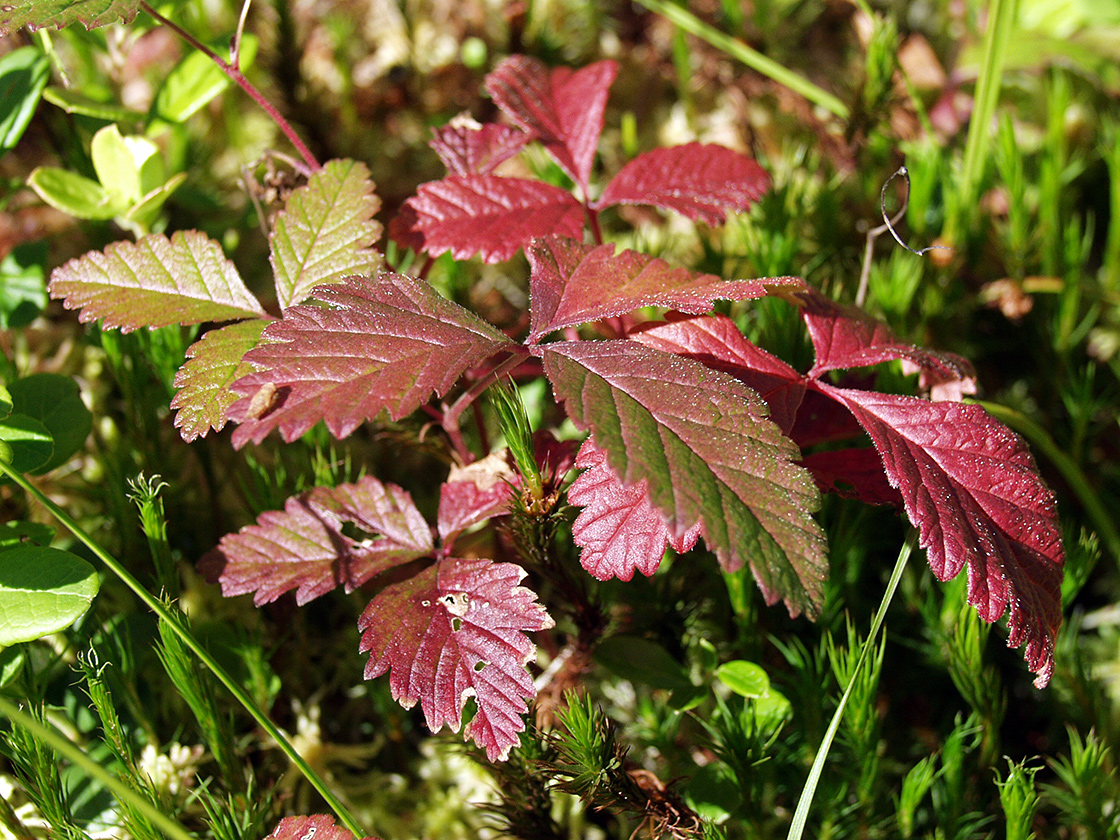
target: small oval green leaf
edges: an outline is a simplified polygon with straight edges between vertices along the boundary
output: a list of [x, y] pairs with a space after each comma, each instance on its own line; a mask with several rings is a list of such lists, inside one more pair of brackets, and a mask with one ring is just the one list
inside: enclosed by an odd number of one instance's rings
[[45, 473], [65, 462], [82, 447], [92, 428], [92, 416], [81, 399], [79, 387], [73, 379], [59, 374], [43, 373], [28, 376], [10, 383], [9, 388], [15, 410], [42, 423], [53, 440], [53, 453], [47, 461], [31, 470], [37, 474]]
[[10, 393], [4, 386], [0, 386], [0, 420], [6, 417], [13, 411], [13, 405]]
[[61, 108], [68, 113], [91, 117], [109, 122], [140, 123], [144, 118], [143, 114], [111, 102], [103, 102], [64, 88], [48, 87], [43, 91], [43, 99]]
[[44, 264], [47, 256], [46, 242], [20, 244], [0, 261], [0, 329], [19, 329], [31, 323], [47, 305], [48, 299], [46, 290]]
[[95, 171], [103, 189], [115, 200], [126, 206], [131, 205], [140, 197], [140, 176], [136, 158], [115, 124], [111, 124], [98, 130], [91, 141], [90, 152]]
[[28, 179], [28, 185], [48, 204], [64, 212], [79, 218], [94, 220], [109, 220], [126, 209], [123, 203], [109, 194], [99, 183], [76, 173], [53, 167], [39, 167], [32, 172]]
[[756, 698], [765, 696], [770, 688], [770, 681], [765, 671], [755, 663], [743, 660], [736, 660], [724, 664], [716, 670], [715, 675], [726, 686], [739, 695], [749, 698]]
[[99, 588], [98, 573], [89, 563], [68, 552], [42, 546], [25, 546], [0, 553], [0, 645], [6, 646], [35, 639], [65, 629], [86, 612]]
[[[187, 119], [224, 91], [230, 84], [230, 78], [202, 52], [192, 52], [171, 71], [158, 92], [152, 107], [153, 115], [168, 122], [181, 123]], [[241, 41], [240, 68], [243, 72], [251, 65], [257, 51], [258, 42], [255, 37], [245, 36]]]
[[54, 450], [54, 442], [48, 430], [40, 421], [19, 412], [13, 412], [0, 422], [0, 442], [4, 442], [10, 448], [11, 458], [6, 460], [16, 472], [27, 473], [40, 468], [49, 461]]

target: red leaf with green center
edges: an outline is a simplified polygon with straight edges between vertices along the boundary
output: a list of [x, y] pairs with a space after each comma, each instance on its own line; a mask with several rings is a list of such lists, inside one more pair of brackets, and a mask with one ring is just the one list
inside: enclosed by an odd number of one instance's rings
[[[282, 819], [266, 840], [353, 840], [353, 834], [345, 828], [336, 824], [332, 816], [325, 814], [308, 816], [293, 816]], [[375, 840], [375, 838], [364, 838], [364, 840]]]
[[623, 485], [607, 464], [606, 455], [589, 436], [581, 449], [575, 465], [584, 470], [568, 491], [568, 503], [583, 508], [572, 525], [573, 542], [581, 548], [580, 561], [584, 569], [600, 581], [615, 577], [628, 582], [636, 569], [648, 577], [656, 571], [668, 544], [681, 553], [691, 549], [700, 535], [699, 523], [681, 539], [676, 539], [666, 527], [661, 515], [651, 504], [646, 481], [628, 486]]
[[201, 436], [205, 436], [210, 430], [221, 431], [228, 419], [228, 409], [239, 398], [231, 389], [232, 383], [252, 371], [252, 366], [243, 360], [244, 355], [257, 344], [268, 321], [264, 319], [252, 319], [228, 325], [208, 332], [187, 350], [187, 361], [176, 373], [174, 384], [178, 390], [169, 407], [177, 411], [174, 424], [185, 441], [190, 442]]
[[528, 710], [527, 701], [536, 695], [533, 682], [525, 666], [536, 650], [526, 633], [553, 627], [553, 622], [532, 591], [518, 585], [525, 574], [518, 566], [481, 559], [447, 558], [406, 581], [389, 585], [369, 603], [358, 625], [363, 632], [360, 651], [371, 654], [364, 674], [368, 680], [389, 671], [393, 698], [409, 709], [419, 700], [429, 729], [437, 732], [445, 723], [456, 732], [462, 723], [462, 712], [468, 697], [474, 695], [478, 709], [465, 734], [486, 749], [489, 760], [504, 760], [524, 729], [523, 714]]
[[[335, 488], [317, 488], [309, 494], [288, 499], [284, 511], [269, 511], [258, 517], [257, 523], [223, 537], [218, 546], [199, 561], [199, 571], [211, 582], [220, 583], [225, 597], [254, 593], [254, 603], [260, 606], [295, 588], [297, 603], [302, 605], [340, 586], [350, 592], [376, 575], [403, 563], [431, 553], [430, 533], [407, 493], [394, 485], [384, 485], [369, 476], [356, 484], [345, 484]], [[352, 522], [375, 536], [359, 542], [341, 533], [344, 522]]]
[[975, 372], [966, 359], [954, 354], [930, 350], [900, 341], [886, 324], [857, 308], [845, 306], [828, 299], [812, 288], [807, 287], [796, 294], [802, 304], [800, 314], [807, 327], [816, 355], [815, 365], [808, 375], [815, 378], [830, 370], [872, 366], [886, 361], [903, 360], [917, 367], [922, 375], [920, 386], [925, 389], [951, 382], [960, 383], [966, 392], [974, 393]]
[[370, 246], [381, 236], [381, 226], [373, 217], [381, 205], [365, 165], [348, 160], [333, 160], [309, 177], [308, 183], [293, 191], [276, 217], [269, 239], [270, 259], [274, 272], [278, 299], [282, 309], [304, 300], [315, 286], [339, 281], [350, 275], [371, 275], [381, 267], [381, 255]]
[[532, 301], [530, 342], [537, 342], [548, 333], [564, 327], [624, 314], [646, 306], [661, 306], [688, 313], [709, 312], [715, 300], [748, 300], [766, 296], [771, 286], [803, 285], [791, 278], [724, 281], [710, 274], [697, 274], [650, 256], [627, 250], [616, 254], [613, 244], [594, 246], [555, 236], [533, 239], [526, 251], [531, 266], [530, 291]]
[[676, 211], [695, 221], [703, 221], [710, 225], [723, 224], [727, 212], [747, 209], [770, 188], [770, 178], [758, 163], [746, 156], [725, 147], [695, 143], [656, 149], [642, 154], [628, 163], [614, 176], [595, 205], [600, 208], [618, 204], [645, 204]]
[[51, 27], [62, 29], [74, 23], [82, 23], [88, 30], [114, 23], [130, 23], [141, 6], [139, 0], [7, 0], [0, 8], [0, 36], [7, 36], [24, 25], [31, 31]]
[[805, 378], [786, 363], [745, 339], [733, 322], [725, 316], [705, 316], [693, 318], [674, 318], [666, 322], [640, 326], [628, 335], [631, 339], [645, 345], [698, 361], [711, 368], [726, 372], [757, 392], [769, 406], [772, 420], [788, 435], [792, 428], [805, 394]]
[[[308, 304], [293, 307], [266, 328], [260, 344], [244, 356], [257, 370], [231, 386], [242, 398], [229, 409], [229, 418], [241, 424], [232, 437], [238, 448], [251, 440], [258, 443], [274, 428], [290, 443], [322, 419], [335, 437], [343, 438], [364, 422], [386, 410], [392, 419], [404, 417], [431, 397], [444, 395], [464, 372], [499, 351], [516, 347], [508, 338], [475, 315], [442, 297], [426, 283], [401, 275], [385, 273], [376, 278], [357, 277], [316, 290], [316, 297], [327, 305]], [[267, 392], [268, 400], [262, 403], [258, 395]]]
[[405, 202], [406, 211], [415, 218], [409, 231], [398, 231], [401, 235], [422, 237], [423, 244], [430, 255], [437, 256], [449, 251], [457, 259], [466, 259], [478, 253], [484, 261], [494, 263], [510, 259], [534, 237], [554, 233], [571, 237], [580, 235], [584, 218], [584, 209], [569, 192], [543, 182], [489, 175], [453, 175], [441, 180], [420, 185], [416, 195]]
[[480, 124], [462, 114], [440, 128], [433, 128], [433, 139], [428, 142], [452, 175], [490, 175], [501, 163], [517, 154], [533, 136], [525, 132], [511, 127], [492, 123]]
[[625, 487], [646, 482], [651, 503], [660, 511], [671, 538], [682, 542], [698, 521], [706, 543], [729, 572], [748, 562], [768, 603], [783, 599], [792, 614], [818, 611], [827, 570], [824, 535], [810, 514], [818, 506], [818, 492], [807, 472], [793, 463], [801, 453], [768, 417], [766, 405], [737, 379], [693, 361], [627, 341], [557, 343], [536, 348], [555, 393], [577, 426], [593, 431], [597, 445], [606, 452], [609, 466]]
[[1055, 637], [1061, 622], [1061, 583], [1064, 559], [1054, 496], [1042, 481], [1024, 441], [976, 405], [921, 400], [917, 398], [838, 388], [817, 382], [816, 387], [848, 408], [872, 438], [892, 486], [900, 489], [908, 517], [916, 525], [934, 575], [945, 582], [968, 566], [968, 599], [985, 622], [996, 622], [1009, 607], [1009, 647], [1026, 646], [1024, 656], [1040, 687], [1046, 685], [1052, 672]]
[[541, 141], [549, 153], [587, 194], [590, 175], [604, 123], [604, 113], [610, 87], [617, 74], [617, 64], [612, 61], [601, 61], [577, 70], [561, 67], [550, 70], [539, 60], [523, 56], [511, 56], [500, 63], [486, 78], [486, 88], [498, 106], [520, 126]]
[[104, 328], [121, 328], [124, 333], [136, 329], [261, 317], [267, 314], [244, 285], [234, 265], [226, 258], [220, 245], [198, 231], [178, 231], [170, 238], [156, 234], [146, 236], [134, 243], [122, 241], [111, 244], [102, 252], [92, 252], [70, 261], [53, 272], [49, 288], [52, 297], [63, 299], [66, 309], [82, 309], [79, 319], [83, 323], [102, 318]]

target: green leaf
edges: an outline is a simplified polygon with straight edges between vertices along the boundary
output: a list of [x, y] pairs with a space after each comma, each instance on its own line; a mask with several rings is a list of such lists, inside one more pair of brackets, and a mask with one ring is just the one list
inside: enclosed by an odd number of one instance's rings
[[111, 195], [98, 182], [73, 172], [54, 167], [38, 167], [29, 175], [28, 184], [45, 202], [59, 210], [75, 217], [92, 220], [109, 220], [123, 212], [127, 205], [117, 196]]
[[334, 160], [310, 177], [307, 184], [292, 192], [283, 209], [277, 216], [270, 238], [271, 256], [279, 302], [284, 309], [305, 299], [314, 286], [335, 282], [352, 275], [372, 276], [380, 266], [380, 255], [370, 247], [381, 236], [381, 225], [372, 219], [380, 206], [366, 165], [350, 160]]
[[4, 386], [0, 386], [0, 420], [6, 418], [11, 412], [13, 408], [12, 399], [9, 391]]
[[62, 630], [71, 625], [87, 611], [100, 586], [97, 572], [89, 563], [68, 552], [42, 546], [25, 546], [0, 553], [0, 645], [7, 646], [36, 639]]
[[0, 651], [0, 690], [2, 690], [18, 676], [22, 668], [25, 658], [25, 650], [20, 647], [11, 647]]
[[111, 101], [98, 101], [73, 90], [51, 86], [43, 90], [43, 98], [70, 114], [82, 115], [109, 122], [131, 123], [138, 124], [143, 122], [145, 114], [129, 109]]
[[28, 473], [45, 465], [51, 458], [54, 448], [53, 440], [44, 424], [39, 421], [18, 412], [13, 412], [0, 422], [0, 440], [10, 448], [10, 458], [4, 453], [5, 459], [17, 472]]
[[30, 31], [51, 27], [61, 29], [74, 23], [82, 23], [88, 30], [117, 22], [128, 23], [135, 17], [140, 5], [139, 0], [9, 0], [0, 6], [0, 36], [11, 34], [14, 30], [26, 26]]
[[47, 250], [45, 241], [17, 246], [0, 262], [0, 330], [22, 328], [31, 323], [48, 304], [43, 264], [46, 260]]
[[49, 59], [36, 48], [28, 46], [16, 49], [0, 59], [0, 157], [13, 149], [22, 136], [33, 115], [49, 77]]
[[147, 228], [158, 214], [163, 205], [174, 191], [186, 180], [186, 173], [178, 173], [161, 185], [142, 196], [138, 202], [123, 215], [122, 222], [133, 222]]
[[797, 448], [768, 417], [768, 409], [756, 393], [731, 376], [692, 360], [629, 341], [559, 342], [537, 348], [556, 395], [577, 427], [591, 430], [612, 471], [624, 486], [644, 486], [674, 538], [682, 540], [699, 521], [703, 538], [727, 572], [749, 565], [768, 605], [783, 599], [792, 615], [818, 612], [828, 571], [825, 535], [811, 515], [819, 504], [819, 494], [808, 472], [793, 462], [801, 457]]
[[42, 423], [53, 439], [53, 453], [48, 461], [39, 467], [24, 471], [42, 474], [58, 467], [81, 449], [92, 428], [92, 416], [82, 400], [77, 383], [71, 378], [57, 374], [45, 373], [28, 376], [8, 385], [16, 410]]
[[770, 688], [770, 682], [767, 674], [761, 667], [754, 663], [743, 660], [736, 660], [724, 664], [717, 669], [715, 675], [722, 683], [739, 695], [749, 698], [757, 698], [766, 695]]
[[[103, 189], [115, 200], [127, 207], [135, 202], [140, 196], [140, 185], [139, 162], [134, 155], [133, 145], [126, 143], [115, 123], [99, 129], [92, 139], [90, 151], [94, 168]], [[155, 153], [159, 151], [149, 141], [145, 141]]]
[[53, 539], [56, 531], [48, 525], [22, 520], [16, 520], [8, 522], [0, 523], [0, 551], [11, 549], [29, 543], [41, 545], [48, 545]]
[[264, 319], [252, 319], [228, 325], [208, 332], [187, 350], [188, 361], [177, 372], [174, 383], [179, 390], [169, 406], [177, 412], [174, 424], [185, 441], [189, 442], [208, 433], [211, 429], [220, 430], [226, 424], [228, 409], [240, 396], [229, 389], [232, 383], [253, 370], [253, 366], [243, 360], [244, 354], [258, 343], [260, 336], [268, 321]]
[[[171, 71], [156, 95], [152, 108], [153, 115], [170, 123], [182, 123], [229, 87], [230, 79], [206, 54], [197, 51], [189, 54]], [[242, 38], [239, 65], [243, 72], [253, 63], [259, 42], [254, 36], [248, 35]]]
[[91, 252], [53, 271], [49, 288], [52, 296], [64, 298], [66, 308], [82, 308], [80, 320], [84, 322], [101, 318], [106, 328], [120, 327], [124, 332], [139, 329], [266, 316], [264, 310], [244, 285], [234, 265], [226, 258], [221, 245], [197, 231], [178, 231], [170, 239], [161, 235], [148, 235], [133, 243], [122, 241], [111, 244], [102, 252]]
[[639, 637], [625, 636], [614, 636], [605, 640], [596, 648], [595, 657], [598, 662], [619, 677], [654, 688], [689, 692], [693, 686], [683, 665], [671, 656], [667, 650], [654, 642]]

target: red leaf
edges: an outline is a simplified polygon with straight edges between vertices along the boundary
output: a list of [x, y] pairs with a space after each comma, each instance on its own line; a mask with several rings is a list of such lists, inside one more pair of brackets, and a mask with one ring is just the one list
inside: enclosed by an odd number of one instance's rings
[[585, 215], [582, 207], [569, 192], [543, 182], [489, 175], [453, 175], [438, 181], [422, 184], [415, 195], [405, 203], [416, 220], [410, 232], [421, 236], [429, 254], [436, 257], [449, 250], [456, 259], [466, 259], [478, 253], [484, 261], [494, 263], [509, 259], [534, 237], [554, 233], [571, 237], [579, 236]]
[[[323, 419], [334, 436], [342, 438], [383, 410], [397, 420], [420, 406], [434, 392], [438, 397], [450, 389], [462, 373], [498, 351], [515, 346], [504, 335], [468, 311], [442, 297], [426, 283], [401, 275], [384, 273], [375, 278], [356, 277], [316, 289], [316, 297], [327, 305], [306, 304], [289, 308], [282, 319], [267, 326], [260, 344], [244, 357], [259, 369], [231, 386], [242, 398], [229, 409], [229, 418], [241, 424], [232, 437], [238, 448], [251, 440], [258, 443], [275, 428], [289, 443]], [[260, 411], [254, 412], [253, 400], [265, 388], [274, 398]]]
[[961, 389], [968, 393], [975, 392], [975, 374], [968, 360], [954, 354], [930, 350], [900, 341], [886, 324], [857, 308], [845, 306], [828, 299], [812, 288], [807, 287], [796, 295], [802, 303], [801, 315], [808, 329], [816, 353], [816, 363], [808, 375], [814, 379], [828, 370], [863, 367], [900, 359], [915, 365], [922, 372], [921, 387], [926, 389], [952, 382], [958, 383], [957, 400]]
[[465, 734], [485, 749], [490, 760], [504, 760], [525, 727], [521, 717], [528, 709], [526, 701], [535, 696], [533, 681], [524, 667], [536, 649], [525, 633], [553, 627], [553, 622], [532, 591], [518, 585], [525, 573], [515, 565], [480, 559], [448, 558], [408, 580], [387, 587], [373, 599], [360, 618], [359, 629], [363, 631], [360, 650], [371, 654], [364, 674], [368, 680], [390, 671], [391, 695], [407, 709], [419, 701], [429, 727], [434, 733], [445, 724], [457, 732], [468, 695], [476, 697], [477, 711]]
[[523, 131], [494, 123], [480, 124], [465, 115], [459, 115], [440, 128], [432, 128], [433, 138], [429, 143], [452, 175], [489, 175], [503, 162], [518, 153], [533, 136]]
[[[367, 476], [357, 484], [345, 484], [335, 488], [316, 488], [312, 493], [288, 499], [283, 511], [267, 511], [258, 518], [257, 523], [222, 538], [217, 548], [199, 560], [199, 569], [209, 582], [221, 584], [223, 596], [230, 597], [253, 592], [256, 606], [274, 601], [286, 592], [296, 588], [296, 601], [302, 605], [342, 585], [349, 592], [383, 571], [431, 552], [430, 534], [405, 491]], [[341, 533], [346, 520], [376, 534], [376, 538], [358, 542]]]
[[440, 501], [438, 515], [438, 530], [442, 541], [447, 546], [455, 536], [475, 524], [508, 512], [514, 483], [518, 478], [508, 464], [504, 452], [492, 454], [465, 467], [452, 467], [447, 480], [440, 488]]
[[681, 554], [695, 545], [700, 533], [699, 522], [680, 539], [675, 539], [650, 501], [646, 480], [627, 487], [620, 482], [607, 463], [605, 453], [594, 445], [593, 438], [589, 437], [581, 449], [575, 465], [584, 470], [568, 490], [568, 500], [571, 504], [584, 507], [572, 525], [573, 540], [581, 548], [580, 563], [595, 579], [606, 580], [615, 577], [628, 582], [636, 569], [648, 577], [657, 570], [668, 543]]
[[752, 159], [725, 147], [695, 143], [661, 148], [644, 153], [624, 166], [609, 183], [595, 206], [599, 208], [617, 204], [647, 204], [676, 211], [695, 221], [703, 221], [711, 225], [723, 224], [728, 211], [745, 210], [770, 188], [770, 178], [760, 165]]
[[790, 462], [800, 456], [796, 448], [766, 416], [768, 410], [756, 394], [731, 377], [694, 361], [627, 341], [559, 342], [537, 347], [554, 390], [577, 427], [590, 429], [624, 487], [646, 482], [651, 502], [660, 512], [671, 536], [681, 542], [699, 521], [705, 541], [729, 572], [749, 563], [768, 604], [783, 598], [792, 614], [818, 609], [827, 568], [824, 535], [810, 514], [818, 505], [818, 492], [807, 472]]
[[715, 300], [749, 300], [765, 296], [771, 286], [796, 284], [799, 289], [802, 283], [789, 278], [724, 281], [711, 274], [697, 274], [650, 256], [627, 250], [615, 254], [614, 244], [588, 245], [556, 236], [533, 239], [526, 251], [531, 265], [530, 290], [532, 300], [530, 342], [537, 342], [548, 333], [564, 327], [624, 314], [645, 306], [664, 306], [682, 312], [699, 314], [710, 311]]
[[500, 63], [486, 78], [486, 88], [499, 107], [524, 129], [540, 139], [549, 153], [587, 195], [590, 175], [604, 122], [603, 117], [610, 87], [617, 74], [617, 64], [611, 60], [597, 62], [577, 70], [561, 67], [549, 71], [541, 61], [524, 56], [511, 56]]
[[887, 477], [901, 492], [907, 514], [919, 530], [921, 545], [927, 549], [930, 566], [940, 581], [950, 580], [967, 564], [969, 601], [986, 622], [996, 622], [1009, 607], [1009, 647], [1026, 645], [1025, 658], [1039, 688], [1046, 684], [1052, 672], [1055, 637], [1062, 619], [1060, 586], [1064, 560], [1054, 496], [1042, 481], [1024, 441], [978, 406], [950, 402], [930, 402], [916, 398], [837, 388], [818, 382], [816, 387], [848, 408], [868, 433], [882, 457]]
[[[347, 829], [336, 824], [332, 816], [325, 814], [320, 814], [309, 816], [291, 816], [282, 819], [266, 840], [353, 840], [353, 834]], [[364, 838], [364, 840], [376, 840], [373, 838]]]
[[693, 318], [676, 318], [667, 322], [643, 325], [629, 334], [630, 339], [648, 346], [701, 362], [708, 367], [726, 372], [756, 391], [769, 405], [772, 420], [788, 435], [792, 428], [805, 393], [804, 377], [786, 363], [745, 339], [733, 322], [725, 316], [705, 316]]

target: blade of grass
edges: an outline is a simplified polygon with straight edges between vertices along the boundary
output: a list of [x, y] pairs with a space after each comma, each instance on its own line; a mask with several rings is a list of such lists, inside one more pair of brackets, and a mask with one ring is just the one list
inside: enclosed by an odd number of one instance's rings
[[113, 557], [94, 540], [66, 513], [22, 475], [0, 459], [0, 471], [41, 504], [134, 592], [138, 598], [162, 620], [218, 679], [279, 747], [322, 797], [346, 827], [357, 837], [368, 837], [352, 814], [297, 751], [274, 723], [259, 710], [248, 694], [192, 635], [174, 615]]
[[[974, 96], [974, 107], [970, 119], [961, 175], [960, 194], [962, 200], [956, 205], [965, 213], [976, 206], [979, 188], [987, 159], [986, 154], [992, 146], [992, 120], [999, 97], [1003, 70], [1008, 45], [1014, 32], [1019, 10], [1019, 0], [991, 0], [988, 10], [988, 24], [984, 38], [982, 58]], [[948, 219], [945, 237], [951, 244], [957, 241], [962, 232], [958, 227], [965, 221], [958, 216]]]
[[858, 660], [823, 739], [803, 789], [786, 840], [802, 840], [809, 812], [824, 765], [843, 716], [846, 704], [869, 652], [874, 651], [877, 636], [906, 564], [917, 540], [917, 531], [911, 530], [900, 552], [878, 609], [873, 619], [869, 633], [861, 648]]
[[162, 830], [164, 834], [177, 840], [195, 840], [192, 835], [164, 814], [152, 803], [138, 794], [130, 787], [98, 764], [74, 744], [51, 727], [41, 723], [32, 716], [22, 711], [14, 704], [0, 695], [0, 713], [27, 730], [62, 756], [107, 787], [119, 801], [127, 801]]
[[685, 8], [663, 0], [637, 0], [638, 4], [666, 18], [682, 29], [700, 38], [756, 71], [799, 94], [842, 120], [848, 119], [851, 110], [840, 99], [752, 48], [743, 42], [726, 34], [702, 21]]

